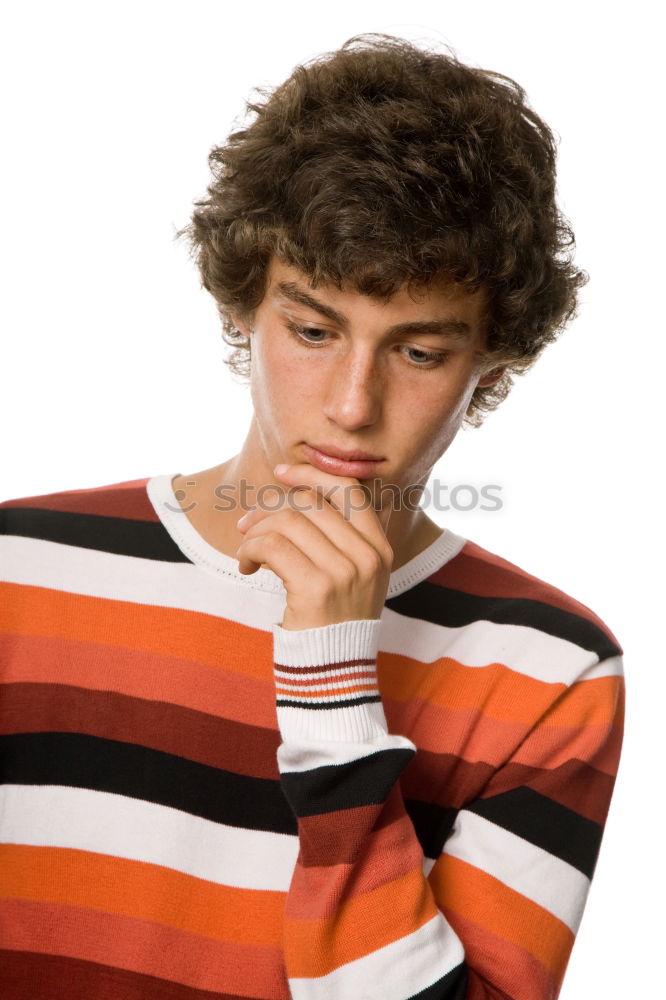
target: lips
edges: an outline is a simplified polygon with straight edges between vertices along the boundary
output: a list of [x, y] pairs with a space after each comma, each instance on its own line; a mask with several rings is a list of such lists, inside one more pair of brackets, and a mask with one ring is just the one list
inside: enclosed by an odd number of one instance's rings
[[332, 445], [318, 444], [311, 444], [310, 446], [323, 454], [346, 461], [382, 461], [384, 456], [378, 456], [361, 450], [347, 451]]
[[[359, 479], [369, 479], [377, 475], [383, 459], [341, 459], [305, 443], [301, 447], [308, 462], [320, 471], [343, 477], [351, 477]], [[358, 451], [350, 453], [357, 455]], [[329, 450], [332, 446], [326, 445]]]

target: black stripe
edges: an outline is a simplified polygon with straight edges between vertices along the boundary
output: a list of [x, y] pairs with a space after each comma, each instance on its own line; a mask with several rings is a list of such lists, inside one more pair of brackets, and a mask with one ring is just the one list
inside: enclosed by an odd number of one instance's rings
[[116, 554], [169, 562], [192, 562], [185, 554], [181, 551], [160, 522], [144, 521], [101, 515], [67, 512], [33, 508], [10, 507], [0, 509], [0, 534], [16, 535], [44, 540]]
[[[464, 961], [433, 984], [416, 994], [410, 994], [407, 1000], [464, 1000], [467, 994], [468, 976], [468, 966]], [[494, 993], [499, 999], [499, 993]], [[507, 997], [503, 993], [501, 997]]]
[[109, 792], [164, 805], [220, 823], [242, 828], [297, 834], [297, 825], [278, 781], [233, 773], [154, 749], [77, 733], [38, 733], [0, 736], [0, 781], [5, 783], [62, 785]]
[[362, 806], [384, 803], [402, 771], [416, 753], [411, 748], [391, 748], [373, 753], [358, 760], [342, 764], [321, 766], [301, 772], [289, 772], [282, 774], [282, 788], [296, 815], [302, 817]]
[[293, 707], [307, 709], [333, 709], [344, 708], [363, 704], [380, 702], [380, 696], [367, 695], [356, 698], [344, 700], [336, 700], [335, 702], [319, 703], [313, 703], [290, 699], [276, 698], [276, 706], [281, 707]]
[[465, 808], [539, 847], [573, 866], [589, 878], [592, 878], [601, 842], [603, 827], [595, 822], [556, 802], [530, 788], [522, 786], [486, 799], [477, 800]]
[[424, 620], [447, 627], [463, 627], [481, 619], [495, 623], [526, 626], [571, 642], [584, 649], [595, 651], [600, 660], [621, 654], [621, 648], [596, 624], [581, 616], [540, 601], [524, 598], [474, 596], [455, 589], [440, 586], [424, 581], [401, 594], [387, 600], [385, 606], [407, 617]]
[[425, 857], [436, 860], [440, 856], [444, 843], [450, 834], [459, 810], [453, 807], [446, 807], [433, 803], [412, 799], [404, 798], [405, 809], [411, 821]]

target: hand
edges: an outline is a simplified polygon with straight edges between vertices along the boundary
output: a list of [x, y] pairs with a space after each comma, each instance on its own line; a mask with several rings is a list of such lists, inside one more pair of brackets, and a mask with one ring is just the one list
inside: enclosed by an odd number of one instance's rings
[[[236, 553], [241, 573], [251, 574], [264, 564], [283, 580], [287, 593], [287, 604], [281, 627], [291, 630], [319, 627], [344, 621], [379, 618], [386, 598], [394, 554], [385, 534], [391, 512], [390, 507], [377, 512], [368, 503], [369, 492], [356, 478], [336, 476], [319, 470], [306, 462], [288, 466], [284, 473], [273, 472], [276, 478], [292, 488], [285, 497], [285, 505], [275, 512], [254, 508], [239, 520], [238, 528], [245, 536]], [[349, 511], [349, 521], [341, 512]]]

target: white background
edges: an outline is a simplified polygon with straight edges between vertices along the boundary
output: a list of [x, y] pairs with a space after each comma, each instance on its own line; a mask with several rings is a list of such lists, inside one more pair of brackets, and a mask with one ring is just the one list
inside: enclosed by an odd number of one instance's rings
[[162, 473], [195, 472], [237, 453], [250, 420], [250, 395], [226, 370], [217, 314], [174, 230], [186, 223], [193, 199], [206, 191], [208, 148], [224, 139], [254, 86], [280, 83], [297, 63], [338, 46], [353, 34], [376, 30], [420, 41], [449, 43], [464, 61], [513, 76], [559, 137], [559, 199], [577, 234], [577, 262], [591, 273], [578, 318], [481, 429], [462, 432], [433, 472], [445, 483], [500, 484], [504, 503], [501, 512], [429, 512], [433, 518], [566, 591], [602, 616], [624, 647], [628, 686], [628, 715], [623, 760], [595, 878], [561, 996], [562, 1000], [618, 1000], [653, 992], [663, 935], [661, 909], [650, 905], [663, 886], [662, 826], [654, 812], [662, 793], [661, 749], [664, 654], [656, 624], [662, 620], [664, 556], [660, 483], [663, 425], [659, 398], [664, 372], [663, 306], [655, 291], [663, 281], [663, 164], [658, 146], [663, 114], [655, 4], [446, 2], [287, 3], [160, 2], [24, 3], [6, 4], [0, 65], [3, 78], [2, 274], [1, 499], [99, 485]]

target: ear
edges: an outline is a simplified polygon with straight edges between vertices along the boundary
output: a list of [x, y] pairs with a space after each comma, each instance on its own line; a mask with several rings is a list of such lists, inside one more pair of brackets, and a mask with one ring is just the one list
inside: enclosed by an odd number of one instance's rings
[[495, 384], [502, 376], [505, 370], [505, 365], [489, 372], [477, 381], [477, 387], [487, 387]]
[[245, 337], [249, 338], [253, 331], [250, 328], [248, 324], [241, 320], [239, 318], [236, 314], [231, 314], [230, 318], [235, 328], [241, 332]]

